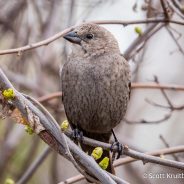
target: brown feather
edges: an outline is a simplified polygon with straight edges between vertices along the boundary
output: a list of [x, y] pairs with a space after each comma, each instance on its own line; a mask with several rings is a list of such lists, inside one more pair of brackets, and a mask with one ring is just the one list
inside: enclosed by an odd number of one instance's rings
[[[120, 54], [120, 52], [117, 41], [111, 33], [104, 28], [94, 24], [83, 24], [75, 29], [73, 35], [78, 35], [77, 42], [79, 44], [79, 37], [81, 40], [79, 45], [77, 44], [73, 44], [72, 52], [69, 57], [67, 62], [64, 64], [61, 75], [63, 97], [63, 102], [67, 118], [72, 127], [76, 127], [83, 131], [85, 136], [104, 142], [108, 143], [111, 135], [111, 131], [115, 126], [119, 124], [125, 115], [129, 99], [130, 89], [130, 71], [128, 63]], [[90, 154], [95, 147], [88, 146], [81, 144], [82, 149]], [[89, 39], [85, 36], [90, 33], [94, 38]], [[109, 151], [105, 151], [103, 156], [109, 156], [110, 158]], [[108, 171], [114, 173], [113, 169], [109, 166]]]

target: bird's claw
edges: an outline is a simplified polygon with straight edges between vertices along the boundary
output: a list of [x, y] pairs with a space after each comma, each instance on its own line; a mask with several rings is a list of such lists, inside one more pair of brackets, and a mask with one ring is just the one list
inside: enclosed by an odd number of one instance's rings
[[120, 142], [116, 141], [112, 143], [110, 149], [112, 153], [113, 151], [113, 156], [112, 157], [114, 162], [116, 152], [117, 154], [116, 159], [119, 159], [122, 154], [123, 148], [122, 144]]
[[80, 143], [83, 139], [83, 132], [76, 128], [77, 129], [73, 129], [72, 133], [73, 135], [72, 136], [75, 141], [80, 141]]

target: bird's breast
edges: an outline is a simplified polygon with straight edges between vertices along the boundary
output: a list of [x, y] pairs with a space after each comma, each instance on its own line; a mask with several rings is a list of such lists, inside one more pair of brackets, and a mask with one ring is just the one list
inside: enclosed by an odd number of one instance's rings
[[127, 107], [128, 97], [128, 90], [126, 82], [126, 76], [124, 73], [123, 68], [111, 63], [97, 61], [93, 63], [85, 62], [76, 63], [72, 61], [63, 72], [62, 86], [64, 93], [63, 101], [66, 113], [68, 118], [71, 123], [77, 125], [83, 129], [87, 131], [94, 132], [105, 133], [109, 131], [120, 122], [124, 115]]

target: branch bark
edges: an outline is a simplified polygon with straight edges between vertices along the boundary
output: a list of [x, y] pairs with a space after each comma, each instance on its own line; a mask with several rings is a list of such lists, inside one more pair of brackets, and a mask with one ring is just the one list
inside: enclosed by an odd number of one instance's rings
[[[34, 49], [42, 46], [46, 46], [52, 42], [60, 38], [65, 34], [72, 30], [75, 26], [68, 28], [50, 37], [49, 38], [36, 43], [31, 44], [21, 47], [13, 49], [2, 50], [0, 51], [0, 55], [11, 54], [16, 54], [20, 55], [25, 51]], [[175, 20], [170, 20], [163, 18], [158, 18], [154, 19], [150, 18], [152, 19], [137, 20], [133, 21], [128, 21], [114, 20], [110, 20], [104, 21], [106, 20], [98, 21], [91, 21], [92, 23], [101, 24], [118, 24], [126, 26], [128, 25], [135, 24], [139, 24], [156, 23], [171, 23], [180, 25], [184, 25], [184, 22]]]
[[59, 125], [54, 122], [49, 118], [48, 120], [45, 115], [42, 111], [41, 111], [28, 100], [20, 93], [15, 89], [5, 75], [1, 69], [0, 71], [0, 90], [2, 91], [10, 88], [14, 90], [15, 96], [11, 101], [14, 106], [17, 107], [22, 114], [25, 119], [29, 122], [30, 120], [30, 112], [33, 120], [32, 124], [33, 123], [34, 123], [32, 128], [34, 129], [35, 127], [35, 130], [42, 140], [43, 140], [52, 148], [60, 154], [62, 155], [73, 163], [77, 168], [81, 173], [81, 171], [76, 165], [69, 152], [69, 150], [71, 151], [72, 155], [83, 168], [89, 173], [97, 178], [103, 183], [111, 184], [115, 184], [115, 181], [104, 171], [99, 167], [92, 157], [89, 156], [84, 153], [80, 148], [61, 132]]

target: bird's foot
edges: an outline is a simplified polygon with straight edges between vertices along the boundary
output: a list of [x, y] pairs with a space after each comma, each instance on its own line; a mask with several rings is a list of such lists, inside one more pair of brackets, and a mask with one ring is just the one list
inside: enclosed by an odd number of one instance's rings
[[[119, 159], [122, 154], [123, 148], [122, 144], [120, 142], [116, 141], [112, 143], [110, 149], [110, 150], [113, 154], [112, 157], [112, 161], [116, 160], [115, 159]], [[116, 152], [117, 153], [117, 157], [116, 154]], [[116, 158], [115, 157], [116, 155]]]
[[75, 141], [77, 141], [81, 142], [83, 139], [83, 132], [81, 131], [77, 128], [73, 129], [72, 133], [73, 135], [72, 136]]
[[119, 159], [122, 154], [123, 148], [122, 144], [119, 142], [113, 130], [114, 129], [111, 130], [114, 138], [115, 142], [111, 144], [111, 148], [110, 149], [112, 153], [113, 151], [112, 157], [112, 161], [116, 160], [115, 159], [116, 154], [117, 152], [117, 155], [116, 159]]

